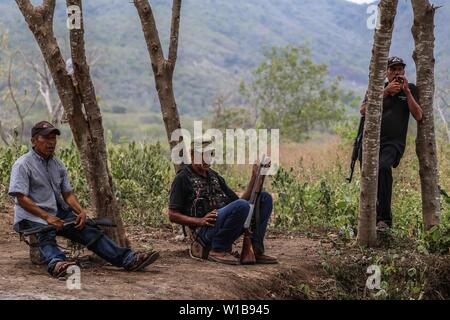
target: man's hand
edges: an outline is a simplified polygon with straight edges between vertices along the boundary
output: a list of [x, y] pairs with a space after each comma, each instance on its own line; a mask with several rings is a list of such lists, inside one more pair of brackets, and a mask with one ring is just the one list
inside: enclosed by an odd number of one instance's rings
[[255, 162], [252, 167], [252, 178], [251, 176], [252, 180], [254, 177], [255, 179], [258, 173], [259, 166], [258, 162]]
[[398, 93], [402, 90], [402, 87], [403, 85], [395, 79], [396, 80], [394, 80], [388, 84], [384, 90], [384, 95], [386, 96], [390, 95], [394, 95]]
[[396, 76], [404, 81], [400, 84], [402, 85], [402, 90], [406, 93], [408, 93], [410, 91], [409, 84], [407, 79], [404, 75], [398, 75], [400, 76]]
[[360, 109], [360, 113], [362, 116], [365, 115], [366, 108], [367, 104], [367, 102], [365, 102], [361, 104]]
[[205, 226], [214, 227], [214, 225], [217, 219], [217, 211], [215, 210], [207, 214], [202, 218], [200, 218], [200, 222], [199, 225], [201, 226]]
[[48, 223], [55, 226], [58, 231], [62, 229], [64, 226], [64, 221], [57, 217], [56, 216], [48, 215], [49, 216], [45, 219], [47, 223]]
[[[255, 162], [252, 167], [252, 179], [257, 177], [260, 164], [257, 162]], [[270, 168], [271, 166], [271, 160], [266, 164], [263, 166], [266, 168]]]
[[76, 222], [74, 227], [78, 230], [82, 230], [84, 228], [86, 221], [87, 216], [85, 211], [83, 211], [77, 215]]

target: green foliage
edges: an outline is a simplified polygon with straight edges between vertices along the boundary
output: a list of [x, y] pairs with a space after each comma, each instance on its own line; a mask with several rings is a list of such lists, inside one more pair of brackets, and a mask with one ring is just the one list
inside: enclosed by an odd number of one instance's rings
[[281, 167], [272, 182], [272, 191], [277, 194], [277, 200], [275, 203], [275, 218], [273, 222], [276, 227], [305, 230], [312, 227], [332, 228], [341, 229], [348, 237], [357, 226], [357, 186], [344, 182], [342, 169], [338, 168], [323, 175], [317, 179], [313, 179], [305, 175], [300, 177], [296, 177], [292, 169], [288, 171]]
[[[433, 290], [438, 286], [430, 286], [429, 282], [434, 280], [436, 273], [434, 269], [430, 266], [431, 262], [418, 255], [413, 251], [403, 248], [396, 250], [387, 250], [384, 248], [376, 251], [365, 249], [361, 249], [361, 251], [351, 250], [343, 250], [346, 252], [341, 256], [333, 257], [333, 254], [327, 253], [326, 262], [322, 264], [322, 268], [336, 280], [336, 287], [333, 299], [367, 299], [372, 300], [393, 299], [418, 300], [435, 297], [437, 290]], [[369, 276], [366, 272], [369, 265], [375, 265], [379, 267], [381, 272], [380, 277], [380, 288], [371, 290], [366, 287], [366, 282]], [[435, 257], [438, 262], [440, 257]]]
[[250, 113], [247, 109], [240, 107], [231, 107], [229, 108], [224, 108], [221, 110], [215, 110], [212, 116], [211, 127], [216, 129], [220, 129], [239, 128], [245, 129], [253, 127], [252, 118]]
[[315, 64], [312, 59], [310, 49], [303, 47], [298, 48], [291, 46], [283, 48], [272, 48], [272, 50], [265, 53], [266, 60], [261, 63], [253, 72], [253, 80], [248, 89], [242, 84], [242, 92], [261, 112], [260, 119], [261, 125], [267, 128], [281, 128], [283, 136], [294, 141], [299, 141], [307, 137], [308, 133], [319, 126], [324, 128], [342, 118], [345, 105], [343, 101], [350, 98], [350, 94], [345, 94], [339, 87], [340, 79], [328, 80], [328, 73], [326, 64]]
[[348, 142], [354, 141], [354, 140], [357, 136], [360, 117], [351, 116], [336, 124], [334, 128], [334, 133], [340, 137], [343, 141]]
[[443, 203], [441, 213], [441, 224], [432, 227], [425, 235], [425, 244], [427, 248], [430, 252], [437, 252], [443, 254], [450, 254], [450, 211], [444, 209], [449, 207], [450, 203], [450, 199], [446, 193], [447, 192], [443, 192], [442, 197], [442, 201]]
[[164, 222], [167, 222], [166, 216], [163, 214], [168, 202], [168, 190], [172, 175], [173, 168], [168, 160], [163, 154], [159, 144], [153, 145], [139, 145], [135, 143], [121, 146], [113, 146], [109, 148], [109, 159], [111, 166], [111, 172], [116, 185], [116, 195], [120, 203], [125, 210], [123, 214], [125, 219], [134, 223], [153, 225], [159, 225]]
[[26, 152], [26, 147], [24, 146], [12, 145], [11, 147], [5, 148], [0, 147], [0, 208], [4, 206], [6, 201], [6, 197], [4, 196], [7, 192], [9, 185], [11, 168], [13, 164], [20, 156]]
[[64, 164], [68, 170], [70, 182], [72, 187], [80, 202], [83, 207], [88, 207], [90, 204], [90, 197], [89, 188], [84, 171], [83, 167], [81, 163], [79, 152], [73, 143], [66, 146], [58, 148], [59, 149], [57, 155], [61, 160]]

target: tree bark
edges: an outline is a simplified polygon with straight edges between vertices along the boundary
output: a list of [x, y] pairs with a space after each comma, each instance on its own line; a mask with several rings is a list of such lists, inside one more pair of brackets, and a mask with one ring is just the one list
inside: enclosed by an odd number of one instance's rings
[[380, 23], [379, 27], [375, 30], [371, 61], [370, 66], [370, 72], [368, 90], [368, 104], [366, 109], [364, 130], [363, 135], [363, 148], [362, 161], [359, 217], [358, 234], [358, 244], [365, 246], [375, 246], [377, 241], [376, 232], [376, 210], [378, 179], [379, 162], [380, 134], [382, 110], [384, 83], [386, 76], [387, 64], [397, 8], [398, 0], [381, 0], [379, 5]]
[[433, 106], [435, 90], [434, 73], [435, 60], [434, 55], [434, 17], [436, 8], [430, 4], [428, 0], [412, 0], [414, 16], [414, 23], [412, 28], [412, 32], [415, 43], [415, 48], [413, 56], [416, 66], [417, 82], [420, 98], [420, 104], [423, 111], [423, 118], [418, 124], [418, 128], [416, 142], [416, 151], [419, 161], [419, 170], [421, 183], [422, 205], [424, 229], [428, 231], [431, 227], [440, 223], [440, 202], [439, 179], [438, 164], [436, 147]]
[[181, 6], [182, 0], [173, 0], [171, 30], [169, 52], [168, 59], [165, 60], [158, 32], [151, 6], [147, 0], [133, 0], [139, 15], [145, 39], [149, 53], [157, 91], [166, 132], [171, 151], [178, 143], [178, 141], [171, 141], [171, 136], [174, 131], [181, 128], [180, 120], [173, 89], [173, 75], [176, 63], [177, 55]]
[[[107, 230], [107, 234], [120, 245], [128, 246], [128, 242], [113, 189], [112, 179], [107, 164], [107, 153], [103, 133], [102, 120], [89, 72], [89, 68], [86, 62], [84, 46], [84, 28], [70, 31], [72, 59], [74, 64], [74, 73], [72, 78], [67, 72], [66, 65], [53, 32], [53, 18], [55, 7], [55, 0], [44, 0], [40, 6], [33, 6], [29, 0], [15, 0], [23, 15], [39, 46], [53, 79], [66, 114], [72, 131], [74, 140], [80, 152], [81, 159], [90, 188], [92, 201], [98, 217], [110, 217], [118, 227]], [[66, 5], [77, 5], [81, 8], [81, 0], [68, 0]]]

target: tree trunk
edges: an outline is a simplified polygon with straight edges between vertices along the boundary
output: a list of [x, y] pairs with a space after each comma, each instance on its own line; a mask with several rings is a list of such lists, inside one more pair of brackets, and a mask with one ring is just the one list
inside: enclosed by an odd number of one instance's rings
[[424, 225], [425, 230], [429, 230], [433, 226], [439, 224], [440, 220], [440, 202], [439, 179], [438, 164], [436, 147], [433, 106], [435, 89], [434, 76], [434, 67], [435, 63], [434, 54], [434, 17], [436, 8], [431, 5], [428, 0], [412, 0], [412, 4], [414, 13], [414, 23], [412, 29], [415, 45], [413, 56], [416, 66], [417, 82], [420, 98], [420, 104], [423, 111], [423, 118], [418, 124], [418, 128], [416, 142], [416, 151], [419, 161], [419, 170], [421, 183], [422, 205]]
[[[81, 158], [90, 188], [92, 200], [98, 217], [109, 217], [117, 224], [117, 228], [107, 229], [107, 234], [120, 245], [128, 247], [128, 242], [113, 189], [112, 179], [107, 166], [107, 153], [103, 133], [102, 120], [89, 72], [84, 51], [83, 27], [78, 30], [71, 30], [70, 34], [71, 42], [72, 59], [74, 64], [74, 74], [72, 78], [67, 72], [66, 65], [53, 32], [53, 18], [55, 7], [55, 0], [45, 0], [41, 6], [33, 6], [29, 0], [15, 0], [21, 11], [38, 44], [50, 71], [69, 122], [73, 135], [74, 140], [80, 152]], [[68, 0], [66, 5], [77, 5], [81, 8], [81, 0]], [[78, 81], [75, 85], [73, 80]]]
[[398, 1], [399, 0], [381, 0], [379, 5], [380, 11], [380, 26], [375, 30], [371, 61], [370, 66], [370, 72], [368, 90], [368, 102], [366, 110], [364, 131], [363, 136], [363, 148], [361, 178], [360, 207], [358, 233], [358, 244], [366, 246], [372, 246], [376, 245], [376, 211], [378, 180], [380, 137], [380, 133], [382, 110], [384, 83], [386, 76], [387, 65]]
[[182, 0], [173, 0], [172, 15], [171, 31], [169, 53], [168, 59], [165, 59], [152, 9], [148, 0], [135, 0], [134, 3], [139, 15], [145, 39], [149, 53], [157, 91], [166, 132], [171, 151], [178, 143], [178, 141], [171, 141], [171, 136], [174, 131], [181, 128], [179, 116], [173, 89], [173, 75], [176, 64], [181, 6]]

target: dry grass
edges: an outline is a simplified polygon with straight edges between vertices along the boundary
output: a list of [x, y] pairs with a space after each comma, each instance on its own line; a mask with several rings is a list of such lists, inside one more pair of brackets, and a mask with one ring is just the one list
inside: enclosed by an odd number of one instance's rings
[[348, 147], [343, 145], [340, 138], [336, 136], [328, 135], [319, 139], [311, 140], [301, 144], [290, 142], [281, 144], [280, 149], [280, 162], [283, 167], [291, 167], [295, 170], [301, 167], [308, 171], [313, 170], [313, 169], [321, 172], [326, 171], [335, 164], [336, 159], [341, 159], [344, 161], [348, 158], [350, 161], [350, 144]]

